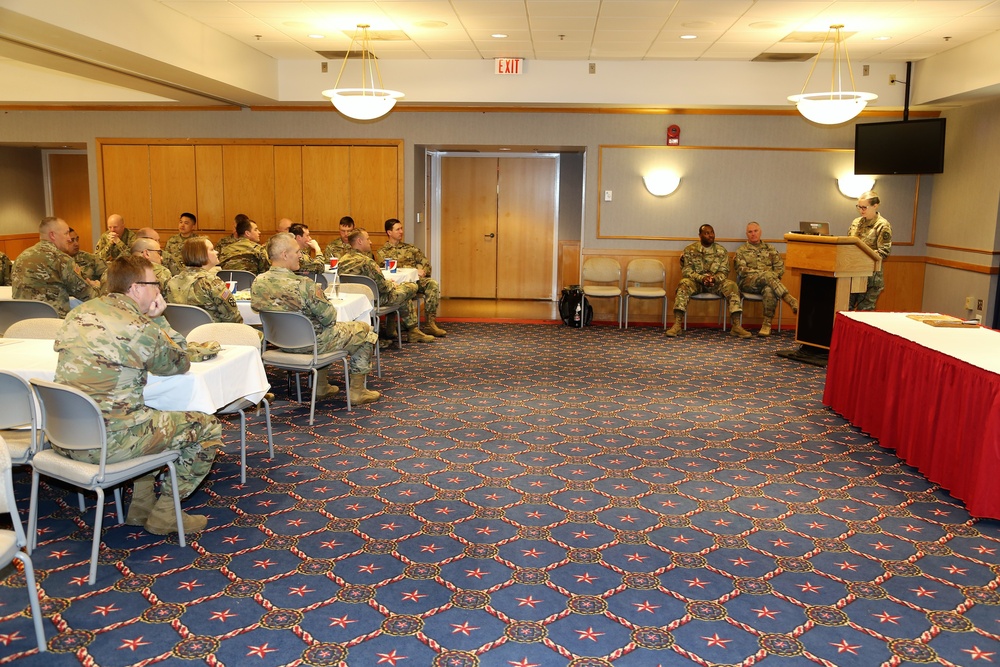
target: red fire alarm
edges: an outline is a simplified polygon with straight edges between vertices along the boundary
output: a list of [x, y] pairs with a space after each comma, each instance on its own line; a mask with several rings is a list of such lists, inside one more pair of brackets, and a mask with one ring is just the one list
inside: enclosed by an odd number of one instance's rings
[[666, 145], [671, 146], [680, 146], [680, 129], [678, 125], [672, 125], [667, 128], [667, 140]]

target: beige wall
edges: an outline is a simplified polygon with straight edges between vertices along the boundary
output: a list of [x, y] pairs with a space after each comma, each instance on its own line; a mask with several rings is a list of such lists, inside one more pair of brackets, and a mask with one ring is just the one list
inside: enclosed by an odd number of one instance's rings
[[46, 214], [41, 150], [32, 148], [0, 147], [0, 236], [31, 233], [37, 234], [39, 222]]
[[947, 128], [945, 172], [936, 177], [926, 241], [928, 245], [925, 252], [929, 259], [924, 282], [924, 310], [966, 317], [976, 314], [964, 308], [965, 297], [985, 300], [984, 323], [994, 323], [996, 315], [997, 275], [988, 271], [1000, 264], [1000, 159], [1000, 101], [991, 101], [946, 112]]

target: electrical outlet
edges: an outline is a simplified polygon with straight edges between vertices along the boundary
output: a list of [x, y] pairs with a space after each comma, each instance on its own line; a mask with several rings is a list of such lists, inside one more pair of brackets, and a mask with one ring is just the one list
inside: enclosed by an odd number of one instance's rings
[[321, 73], [327, 73], [328, 71], [328, 63], [326, 62], [322, 62], [321, 65]]
[[596, 63], [589, 63], [589, 74], [596, 74]]
[[983, 310], [984, 305], [984, 301], [980, 298], [977, 302], [976, 310], [981, 311]]
[[611, 202], [612, 200], [612, 191], [610, 190], [605, 190], [604, 193], [604, 201], [607, 202]]
[[897, 80], [897, 76], [894, 74], [890, 74], [889, 77], [889, 85], [895, 85]]
[[863, 70], [862, 76], [869, 76], [870, 72], [870, 66], [868, 65], [863, 65]]
[[967, 296], [965, 300], [965, 308], [968, 310], [973, 310], [974, 308], [975, 298], [972, 296]]

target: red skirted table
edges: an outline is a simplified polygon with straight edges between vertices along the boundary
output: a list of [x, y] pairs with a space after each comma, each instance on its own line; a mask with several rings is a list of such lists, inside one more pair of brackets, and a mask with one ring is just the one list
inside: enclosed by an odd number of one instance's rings
[[965, 503], [972, 516], [1000, 519], [1000, 333], [986, 328], [938, 328], [907, 317], [905, 313], [843, 312], [836, 314], [823, 402], [863, 431], [878, 439], [881, 445], [895, 450], [898, 456]]

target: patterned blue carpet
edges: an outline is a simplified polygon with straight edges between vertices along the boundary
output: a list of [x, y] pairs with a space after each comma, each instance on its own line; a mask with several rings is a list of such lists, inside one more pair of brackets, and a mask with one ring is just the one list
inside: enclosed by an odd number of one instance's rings
[[[276, 377], [275, 460], [265, 458], [262, 417], [253, 419], [247, 484], [239, 484], [238, 425], [227, 427], [228, 450], [187, 506], [210, 516], [209, 527], [181, 549], [177, 543], [125, 525], [108, 527], [96, 586], [86, 585], [91, 517], [78, 514], [75, 494], [60, 488], [45, 489], [40, 544], [33, 557], [42, 592], [49, 655], [36, 654], [22, 576], [8, 568], [0, 577], [0, 661], [29, 665], [325, 665], [577, 667], [679, 665], [986, 665], [1000, 661], [1000, 523], [973, 520], [958, 502], [819, 403], [825, 371], [779, 358], [773, 352], [792, 345], [790, 335], [744, 341], [703, 329], [668, 342], [659, 329], [570, 328], [549, 325], [449, 324], [449, 338], [384, 353], [385, 377], [371, 383], [386, 399], [348, 414], [339, 398], [321, 404], [314, 427], [306, 426], [308, 408], [285, 400], [285, 381]], [[29, 476], [14, 475], [22, 511], [26, 515]]]

